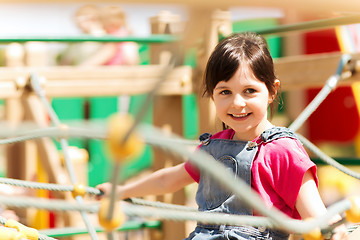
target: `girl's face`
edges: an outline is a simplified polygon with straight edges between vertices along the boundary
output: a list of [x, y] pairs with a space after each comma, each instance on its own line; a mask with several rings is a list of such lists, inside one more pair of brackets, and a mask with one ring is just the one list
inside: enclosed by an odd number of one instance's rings
[[[273, 102], [274, 95], [270, 95], [265, 83], [257, 79], [253, 74], [250, 68], [243, 64], [227, 82], [221, 80], [215, 87], [212, 98], [216, 107], [217, 115], [223, 123], [224, 123], [235, 131], [234, 139], [246, 141], [250, 141], [257, 137], [265, 130], [271, 126], [270, 122], [267, 119], [267, 113], [268, 105]], [[275, 88], [277, 89], [279, 85], [279, 80], [275, 80]]]

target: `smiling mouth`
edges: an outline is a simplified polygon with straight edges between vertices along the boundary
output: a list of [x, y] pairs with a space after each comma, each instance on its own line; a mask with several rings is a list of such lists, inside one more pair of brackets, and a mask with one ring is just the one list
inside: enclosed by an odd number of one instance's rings
[[245, 113], [247, 114], [228, 114], [231, 116], [235, 118], [242, 118], [246, 117], [250, 115], [250, 113]]

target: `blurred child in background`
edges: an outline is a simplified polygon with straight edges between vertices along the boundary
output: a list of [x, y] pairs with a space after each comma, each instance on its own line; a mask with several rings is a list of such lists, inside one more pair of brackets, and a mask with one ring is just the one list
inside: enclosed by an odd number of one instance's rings
[[[102, 47], [94, 54], [80, 64], [81, 65], [91, 66], [100, 65], [137, 65], [139, 61], [138, 46], [135, 42], [110, 42], [102, 45]], [[99, 12], [99, 18], [101, 22], [103, 29], [107, 34], [116, 36], [121, 37], [129, 36], [130, 32], [127, 26], [126, 21], [126, 15], [120, 7], [116, 6], [106, 6], [101, 8]]]
[[[75, 22], [81, 33], [86, 34], [93, 36], [101, 36], [105, 34], [102, 24], [100, 20], [100, 10], [98, 6], [88, 4], [81, 7], [75, 12], [74, 17]], [[98, 52], [102, 46], [102, 44], [98, 42], [93, 42], [85, 41], [83, 42], [70, 44], [58, 57], [58, 61], [60, 65], [79, 65]]]

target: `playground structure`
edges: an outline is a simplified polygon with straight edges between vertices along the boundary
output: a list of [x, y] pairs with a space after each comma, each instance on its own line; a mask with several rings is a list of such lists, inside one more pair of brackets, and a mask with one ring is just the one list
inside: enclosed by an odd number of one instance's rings
[[[152, 90], [157, 81], [166, 75], [166, 79], [156, 93], [161, 95], [154, 106], [154, 125], [160, 127], [165, 125], [170, 126], [172, 133], [182, 135], [181, 110], [181, 95], [196, 91], [199, 79], [195, 79], [192, 68], [186, 66], [176, 67], [170, 74], [166, 74], [168, 59], [166, 50], [170, 51], [173, 46], [158, 44], [152, 47], [151, 61], [154, 66], [113, 67], [90, 69], [82, 69], [74, 67], [55, 67], [49, 68], [37, 67], [7, 68], [1, 69], [0, 97], [9, 100], [6, 104], [11, 104], [13, 99], [21, 98], [27, 120], [33, 121], [40, 127], [48, 127], [47, 114], [40, 111], [43, 107], [37, 94], [31, 91], [35, 89], [29, 80], [40, 77], [44, 79], [41, 88], [46, 97], [65, 96], [83, 96], [131, 94], [145, 93]], [[338, 65], [342, 55], [336, 53], [323, 55], [282, 58], [275, 61], [278, 76], [282, 81], [282, 90], [324, 85], [326, 79], [334, 74], [334, 69], [338, 69]], [[59, 169], [62, 169], [57, 151], [49, 139], [43, 138], [36, 143], [39, 150], [39, 156], [48, 174], [50, 182], [60, 184], [70, 184], [60, 178]], [[228, 12], [216, 11], [213, 15], [209, 32], [207, 47], [203, 52], [202, 59], [199, 59], [199, 70], [217, 40], [219, 32], [225, 35], [230, 33], [230, 20]], [[349, 84], [359, 80], [356, 73], [358, 55], [354, 53], [351, 58], [356, 64], [351, 66], [347, 60], [338, 73], [340, 84]], [[18, 161], [14, 167], [9, 160], [7, 172], [11, 177], [28, 180], [30, 173], [26, 173], [22, 176], [13, 176], [19, 173], [18, 165], [28, 166], [27, 161], [33, 161], [26, 157], [18, 157], [24, 153], [18, 150], [11, 150], [9, 155], [14, 154], [14, 158]], [[168, 14], [168, 18], [161, 16], [153, 19], [153, 33], [167, 33], [176, 18]], [[203, 130], [214, 129], [216, 124], [211, 121], [213, 116], [208, 103], [200, 101], [201, 110], [200, 117], [200, 122], [210, 122]], [[174, 240], [179, 233], [170, 229], [180, 229], [170, 221], [168, 226], [164, 225], [164, 236]], [[163, 151], [156, 151], [154, 155], [155, 162], [154, 169], [162, 168], [166, 162]], [[23, 119], [19, 119], [19, 114], [13, 112], [14, 108], [7, 107], [10, 123], [19, 124]], [[173, 199], [179, 204], [184, 204], [184, 192]], [[17, 145], [10, 148], [23, 149], [27, 147]], [[70, 199], [69, 195], [61, 197], [65, 199]], [[136, 81], [138, 87], [133, 87]], [[97, 91], [101, 86], [102, 92]]]

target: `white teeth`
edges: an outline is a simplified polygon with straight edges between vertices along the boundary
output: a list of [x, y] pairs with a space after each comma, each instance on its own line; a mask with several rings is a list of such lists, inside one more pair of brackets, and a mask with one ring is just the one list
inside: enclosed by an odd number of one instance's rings
[[232, 116], [240, 118], [240, 117], [244, 117], [248, 115], [249, 114], [242, 114], [236, 115], [238, 114], [232, 114]]

